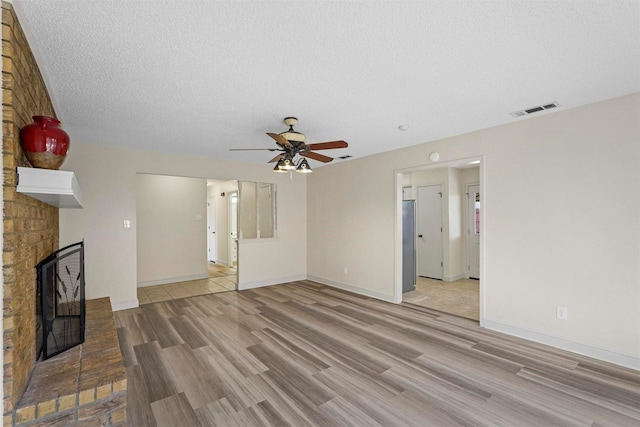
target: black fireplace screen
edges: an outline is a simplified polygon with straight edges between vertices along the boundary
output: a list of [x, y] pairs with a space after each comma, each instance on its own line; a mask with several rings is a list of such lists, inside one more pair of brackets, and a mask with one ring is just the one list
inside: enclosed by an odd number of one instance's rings
[[36, 328], [36, 360], [42, 355], [42, 359], [47, 359], [57, 354], [84, 342], [85, 312], [84, 243], [80, 242], [61, 249], [51, 254], [37, 265]]

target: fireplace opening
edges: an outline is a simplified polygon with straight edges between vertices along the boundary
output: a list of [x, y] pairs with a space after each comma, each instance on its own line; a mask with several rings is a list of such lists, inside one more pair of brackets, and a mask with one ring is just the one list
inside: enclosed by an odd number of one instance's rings
[[84, 242], [78, 242], [56, 251], [49, 255], [36, 266], [37, 280], [36, 305], [36, 360], [40, 359], [44, 360], [84, 342], [85, 324], [85, 288], [84, 265]]

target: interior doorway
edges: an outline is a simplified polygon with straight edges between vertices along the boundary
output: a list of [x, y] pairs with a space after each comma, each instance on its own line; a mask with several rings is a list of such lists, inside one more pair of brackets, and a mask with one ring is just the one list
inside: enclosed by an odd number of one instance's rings
[[[227, 202], [223, 199], [224, 190], [229, 187], [237, 188], [235, 181], [148, 174], [138, 174], [136, 178], [136, 228], [138, 281], [137, 292], [139, 304], [143, 304], [206, 294], [231, 291], [237, 289], [237, 269], [227, 267], [226, 238], [223, 245], [218, 244], [218, 234], [227, 238]], [[227, 182], [227, 187], [221, 188]]]
[[[466, 196], [466, 192], [481, 194], [482, 182], [482, 167], [481, 158], [459, 160], [396, 171], [396, 198], [397, 202], [396, 241], [396, 262], [395, 301], [422, 305], [440, 311], [476, 320], [482, 325], [484, 309], [483, 297], [484, 287], [482, 280], [482, 236], [479, 232], [484, 222], [484, 215], [478, 215], [477, 233], [475, 219], [475, 203], [470, 207]], [[421, 277], [424, 273], [417, 264], [416, 290], [402, 293], [403, 260], [402, 253], [402, 199], [414, 198], [418, 211], [422, 192], [427, 197], [427, 190], [431, 190], [432, 197], [438, 185], [441, 185], [442, 225], [441, 243], [442, 253], [441, 278], [434, 274], [428, 274], [431, 278]], [[470, 279], [469, 271], [472, 263], [478, 266], [478, 280]], [[469, 253], [469, 246], [474, 244], [473, 237], [477, 238], [475, 248], [476, 252]], [[418, 234], [425, 234], [416, 227], [416, 244], [421, 240]], [[469, 214], [473, 207], [473, 223]], [[431, 199], [432, 206], [437, 204]]]

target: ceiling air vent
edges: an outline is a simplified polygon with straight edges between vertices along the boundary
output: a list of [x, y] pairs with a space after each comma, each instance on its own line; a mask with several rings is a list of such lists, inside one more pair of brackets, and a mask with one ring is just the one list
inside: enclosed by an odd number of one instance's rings
[[541, 111], [543, 111], [555, 108], [561, 105], [556, 102], [551, 102], [553, 103], [550, 103], [522, 110], [510, 113], [511, 116], [515, 117], [519, 117], [535, 113]]

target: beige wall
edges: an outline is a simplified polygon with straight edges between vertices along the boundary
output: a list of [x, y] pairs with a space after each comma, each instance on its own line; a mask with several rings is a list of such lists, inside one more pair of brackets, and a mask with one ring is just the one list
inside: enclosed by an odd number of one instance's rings
[[138, 174], [136, 179], [137, 263], [137, 286], [145, 286], [199, 279], [208, 277], [206, 253], [207, 238], [206, 179], [146, 174]]
[[[481, 308], [482, 322], [485, 326], [631, 366], [640, 367], [640, 223], [637, 218], [640, 207], [640, 94], [635, 94], [583, 107], [517, 120], [510, 124], [316, 169], [308, 181], [308, 275], [325, 282], [389, 300], [395, 300], [399, 283], [399, 229], [398, 214], [400, 178], [396, 189], [396, 172], [430, 164], [429, 153], [438, 151], [441, 164], [460, 159], [482, 156], [483, 221], [481, 286], [484, 299]], [[556, 306], [567, 307], [569, 320], [556, 319]], [[343, 274], [343, 266], [348, 266], [348, 275]]]
[[276, 237], [274, 220], [274, 212], [277, 210], [274, 202], [277, 198], [277, 189], [273, 188], [273, 186], [265, 183], [257, 183], [257, 193], [258, 206], [257, 213], [259, 220], [259, 234], [260, 238], [271, 238]]
[[[85, 239], [87, 298], [110, 296], [115, 309], [125, 308], [137, 305], [136, 288], [137, 279], [136, 222], [136, 173], [223, 179], [235, 179], [276, 183], [278, 190], [278, 238], [265, 242], [248, 244], [245, 251], [240, 243], [241, 265], [238, 272], [240, 289], [306, 277], [306, 176], [295, 173], [292, 181], [287, 174], [274, 174], [269, 166], [252, 163], [222, 161], [205, 157], [189, 156], [84, 143], [74, 140], [63, 169], [74, 171], [82, 188], [84, 210], [60, 210], [60, 245]], [[130, 229], [122, 228], [125, 218], [133, 221]]]
[[240, 182], [239, 214], [240, 220], [238, 227], [238, 235], [240, 239], [256, 239], [258, 234], [257, 221], [257, 183], [253, 182]]

